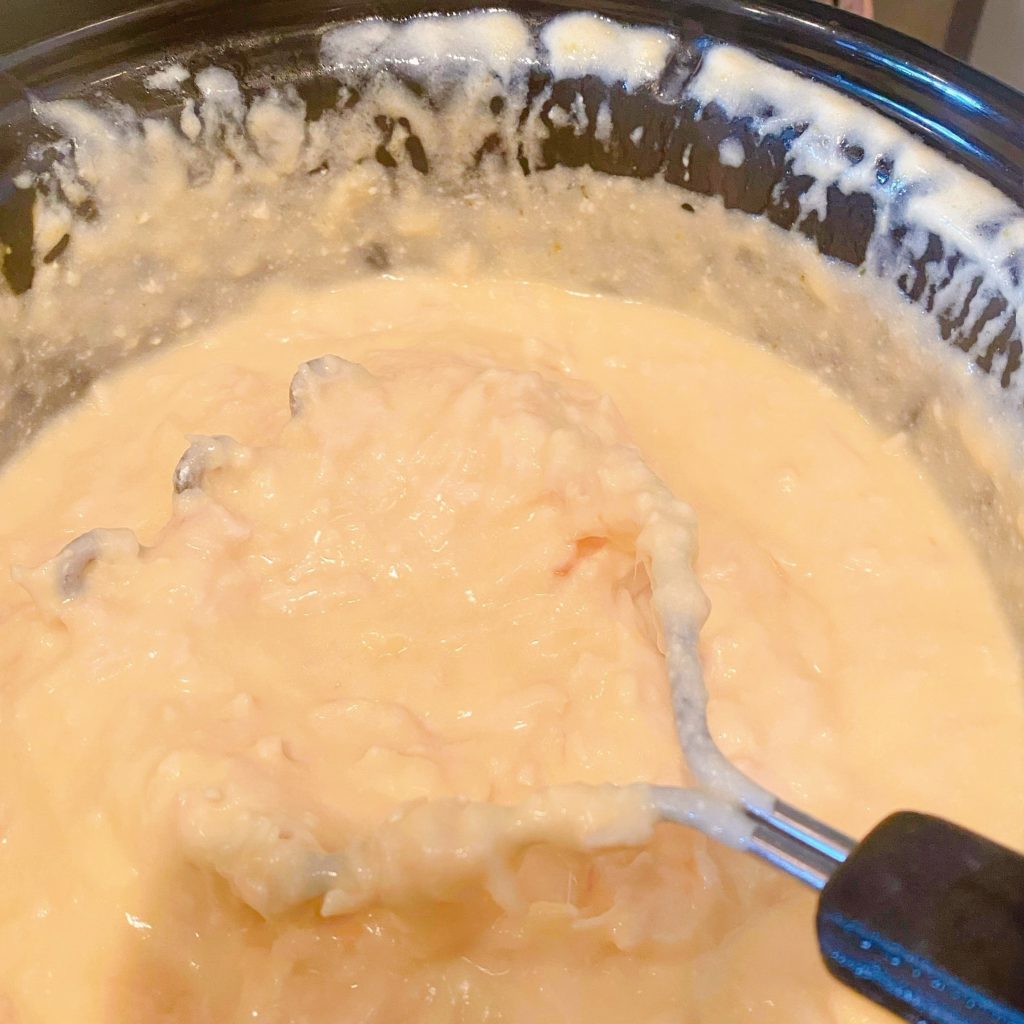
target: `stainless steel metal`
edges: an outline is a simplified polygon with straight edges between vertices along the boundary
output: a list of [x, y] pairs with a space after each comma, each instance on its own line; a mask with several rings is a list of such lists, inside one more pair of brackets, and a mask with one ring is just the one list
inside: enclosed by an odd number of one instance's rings
[[244, 457], [240, 444], [228, 435], [200, 436], [192, 436], [190, 445], [179, 461], [174, 470], [172, 479], [174, 492], [180, 494], [200, 488], [207, 471], [239, 462]]
[[99, 558], [102, 552], [99, 530], [91, 530], [70, 541], [58, 554], [56, 560], [56, 578], [60, 596], [64, 599], [72, 598], [81, 591], [85, 572], [88, 566]]
[[822, 889], [837, 867], [843, 863], [856, 845], [855, 841], [781, 801], [776, 800], [767, 811], [748, 808], [746, 814], [757, 823], [747, 849], [816, 890]]

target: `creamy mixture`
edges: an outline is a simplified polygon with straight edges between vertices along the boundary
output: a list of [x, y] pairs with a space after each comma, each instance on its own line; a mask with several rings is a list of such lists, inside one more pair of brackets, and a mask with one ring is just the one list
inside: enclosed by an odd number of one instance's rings
[[[995, 520], [998, 503], [963, 468], [973, 462], [1005, 497], [1015, 474], [964, 397], [979, 388], [938, 355], [924, 325], [867, 279], [825, 264], [806, 242], [666, 183], [544, 167], [544, 139], [559, 131], [623, 147], [609, 101], [556, 104], [527, 87], [532, 68], [719, 107], [766, 133], [800, 121], [789, 159], [816, 183], [800, 200], [802, 217], [826, 213], [830, 174], [842, 192], [871, 191], [880, 220], [864, 266], [883, 280], [899, 262], [887, 218], [913, 215], [905, 249], [949, 232], [1008, 289], [1019, 287], [1020, 212], [877, 117], [726, 46], [709, 50], [695, 78], [677, 75], [680, 44], [670, 33], [572, 13], [535, 27], [502, 11], [390, 24], [370, 19], [323, 33], [320, 62], [339, 83], [338, 104], [311, 119], [291, 86], [245, 95], [225, 68], [161, 66], [146, 81], [174, 107], [165, 119], [63, 101], [36, 104], [39, 119], [63, 135], [49, 172], [26, 171], [19, 184], [36, 187], [36, 282], [24, 297], [0, 294], [0, 455], [24, 446], [0, 479], [0, 613], [0, 1022], [305, 1022], [867, 1022], [887, 1018], [828, 979], [813, 942], [813, 895], [740, 852], [659, 817], [649, 787], [712, 779], [715, 765], [692, 755], [702, 716], [673, 717], [673, 682], [708, 688], [710, 730], [724, 754], [760, 785], [856, 837], [898, 806], [934, 812], [1023, 846], [1021, 653], [976, 549], [920, 467], [930, 457], [942, 487]], [[983, 307], [991, 300], [965, 264], [925, 268], [934, 294]], [[51, 394], [134, 354], [24, 448]], [[717, 150], [723, 174], [743, 168], [747, 144], [728, 136]], [[995, 316], [977, 339], [996, 350], [1005, 324]], [[642, 123], [627, 136], [639, 154], [646, 142]], [[873, 426], [841, 394], [860, 396]]]
[[2, 561], [34, 567], [90, 527], [118, 527], [78, 557], [2, 585], [1, 598], [3, 827], [0, 979], [12, 1020], [697, 1020], [857, 1021], [885, 1019], [828, 980], [813, 945], [813, 896], [763, 866], [679, 826], [656, 824], [631, 789], [603, 790], [602, 783], [685, 782], [639, 539], [649, 481], [634, 449], [695, 509], [700, 526], [699, 578], [712, 610], [701, 637], [714, 732], [726, 752], [764, 785], [856, 835], [897, 805], [935, 811], [1021, 843], [1021, 790], [990, 781], [1020, 771], [1019, 657], [973, 554], [897, 436], [884, 438], [820, 384], [744, 342], [674, 311], [525, 285], [409, 278], [358, 282], [324, 294], [274, 289], [242, 316], [101, 384], [2, 477]]

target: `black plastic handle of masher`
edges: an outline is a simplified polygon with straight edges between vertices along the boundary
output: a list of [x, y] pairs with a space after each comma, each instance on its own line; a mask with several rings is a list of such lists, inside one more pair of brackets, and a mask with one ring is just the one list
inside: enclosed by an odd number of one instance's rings
[[904, 811], [885, 819], [857, 845], [821, 890], [817, 915], [819, 945], [830, 972], [847, 985], [914, 1024], [1024, 1024], [1024, 856], [983, 837], [938, 818]]

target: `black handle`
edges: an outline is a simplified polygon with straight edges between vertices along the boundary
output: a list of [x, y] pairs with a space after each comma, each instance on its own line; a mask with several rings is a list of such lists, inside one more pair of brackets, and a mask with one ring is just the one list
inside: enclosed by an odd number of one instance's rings
[[1024, 1024], [1024, 856], [946, 821], [921, 814], [903, 812], [888, 817], [859, 844], [822, 889], [817, 916], [818, 941], [830, 972], [850, 987], [916, 1024]]

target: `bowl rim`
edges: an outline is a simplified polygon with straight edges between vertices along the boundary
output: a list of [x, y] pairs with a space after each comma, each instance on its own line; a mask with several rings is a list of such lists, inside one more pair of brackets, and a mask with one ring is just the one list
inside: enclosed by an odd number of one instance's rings
[[420, 3], [413, 0], [259, 0], [158, 0], [73, 27], [0, 56], [0, 98], [5, 93], [8, 102], [64, 89], [72, 82], [97, 88], [114, 67], [134, 62], [135, 68], [160, 53], [187, 55], [189, 42], [251, 38], [292, 34], [355, 18], [454, 13], [475, 8], [504, 8], [539, 18], [585, 9], [623, 21], [657, 25], [736, 44], [771, 63], [831, 87], [894, 121], [1024, 206], [1024, 94], [928, 45], [878, 23], [811, 0], [512, 0], [508, 4], [453, 0]]

